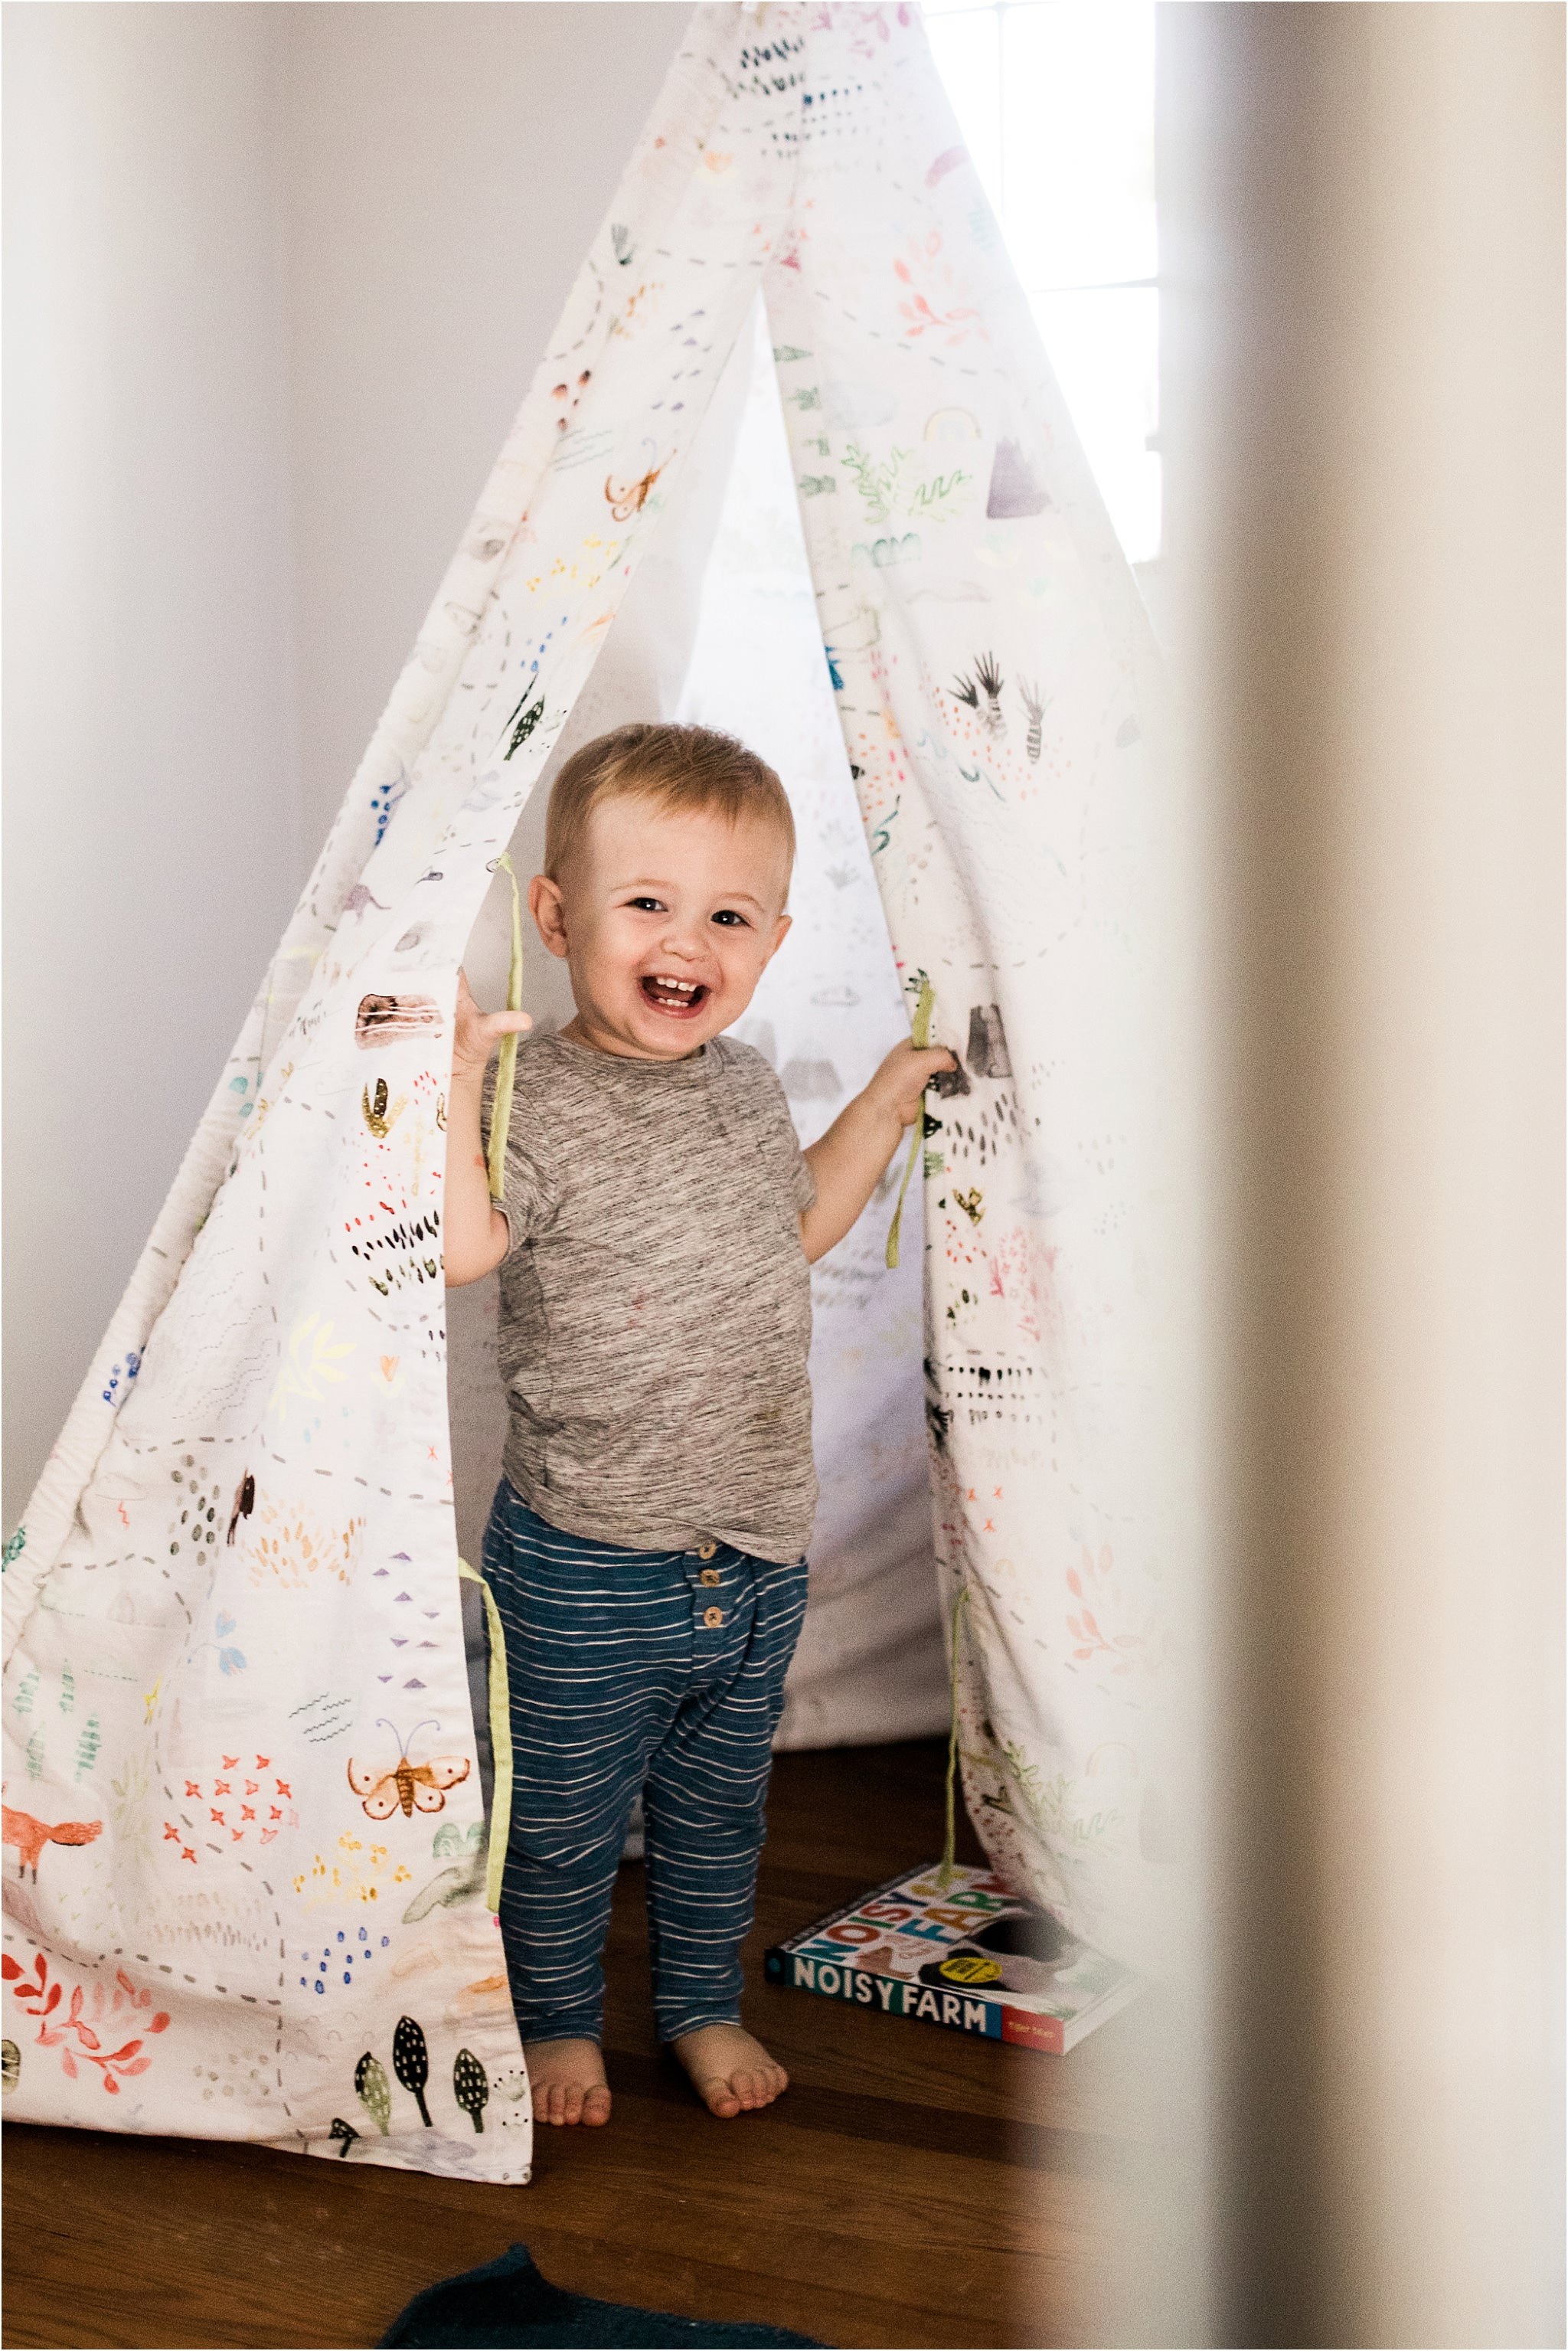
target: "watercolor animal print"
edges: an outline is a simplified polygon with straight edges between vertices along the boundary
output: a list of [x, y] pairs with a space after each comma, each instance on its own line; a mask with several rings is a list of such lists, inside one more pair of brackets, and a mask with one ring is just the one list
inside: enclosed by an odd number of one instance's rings
[[399, 1742], [397, 1761], [382, 1770], [356, 1763], [350, 1757], [347, 1768], [350, 1783], [370, 1818], [384, 1821], [400, 1808], [406, 1818], [417, 1809], [427, 1813], [444, 1809], [446, 1791], [467, 1778], [470, 1769], [469, 1758], [455, 1755], [440, 1756], [418, 1764], [410, 1761], [407, 1748], [423, 1727], [439, 1728], [435, 1722], [416, 1724], [405, 1740], [384, 1718], [378, 1720]]
[[3, 1843], [18, 1853], [18, 1877], [29, 1872], [37, 1884], [38, 1865], [45, 1846], [52, 1843], [67, 1848], [86, 1846], [100, 1835], [103, 1824], [100, 1820], [89, 1823], [68, 1821], [51, 1825], [23, 1812], [7, 1807], [3, 1808]]

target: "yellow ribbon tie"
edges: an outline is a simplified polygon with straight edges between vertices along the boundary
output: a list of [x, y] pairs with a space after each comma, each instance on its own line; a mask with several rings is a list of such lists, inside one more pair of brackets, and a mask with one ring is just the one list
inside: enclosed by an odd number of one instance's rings
[[486, 1899], [491, 1914], [497, 1913], [509, 1833], [514, 1765], [509, 1710], [509, 1694], [503, 1631], [496, 1601], [486, 1580], [461, 1557], [458, 1562], [460, 1577], [478, 1584], [483, 1594], [488, 1640], [488, 1715], [494, 1773], [486, 1860]]
[[[500, 1047], [492, 1110], [487, 1163], [489, 1190], [492, 1200], [499, 1207], [504, 1198], [506, 1157], [514, 1087], [518, 1036], [515, 1031], [505, 1038]], [[520, 899], [517, 876], [508, 854], [504, 851], [497, 860], [497, 868], [505, 871], [510, 880], [512, 942], [506, 1008], [513, 1012], [522, 1009], [523, 942]]]
[[[900, 1261], [899, 1239], [903, 1206], [924, 1144], [924, 1092], [915, 1118], [910, 1150], [887, 1238], [884, 1262], [889, 1270], [896, 1269]], [[911, 1040], [916, 1050], [927, 1050], [931, 1041], [930, 1033], [935, 998], [931, 982], [923, 977], [912, 1024]]]
[[967, 1600], [967, 1585], [961, 1583], [951, 1612], [950, 1631], [951, 1718], [949, 1747], [946, 1782], [946, 1834], [942, 1858], [936, 1876], [940, 1891], [946, 1892], [954, 1876], [956, 1865], [956, 1787], [959, 1744], [959, 1709], [958, 1688], [960, 1618]]

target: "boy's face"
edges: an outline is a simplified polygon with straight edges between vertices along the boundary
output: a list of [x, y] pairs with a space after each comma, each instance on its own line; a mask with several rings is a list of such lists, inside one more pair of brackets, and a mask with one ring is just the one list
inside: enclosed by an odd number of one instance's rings
[[530, 905], [547, 947], [568, 961], [578, 1016], [566, 1033], [603, 1050], [634, 1058], [675, 1059], [690, 1055], [743, 1015], [763, 970], [790, 926], [784, 906], [789, 883], [788, 853], [780, 833], [765, 822], [731, 823], [706, 811], [667, 814], [635, 798], [613, 798], [593, 809], [580, 851], [558, 880], [536, 875], [530, 886]]

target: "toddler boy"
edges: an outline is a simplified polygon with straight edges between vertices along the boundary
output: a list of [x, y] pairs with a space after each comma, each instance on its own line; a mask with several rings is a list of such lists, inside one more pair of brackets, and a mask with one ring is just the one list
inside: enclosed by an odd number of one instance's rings
[[491, 1203], [481, 1134], [484, 1074], [503, 1034], [531, 1026], [524, 1014], [482, 1014], [460, 978], [448, 1124], [445, 1280], [461, 1285], [500, 1267], [500, 1362], [511, 1408], [504, 1472], [485, 1539], [484, 1566], [504, 1627], [513, 1718], [514, 1799], [499, 1916], [538, 2120], [602, 2124], [611, 2109], [601, 2051], [601, 1949], [629, 1813], [641, 1792], [657, 2029], [717, 2116], [768, 2105], [788, 2085], [784, 2070], [740, 2024], [740, 1946], [749, 1929], [773, 1734], [806, 1598], [806, 1552], [815, 1499], [809, 1384], [810, 1265], [850, 1230], [948, 1053], [900, 1045], [811, 1150], [800, 1152], [781, 1087], [762, 1055], [726, 1036], [785, 936], [794, 835], [789, 802], [772, 768], [733, 739], [692, 726], [635, 725], [589, 743], [561, 768], [548, 811], [545, 871], [531, 881], [528, 904], [547, 949], [568, 963], [577, 1014], [566, 1029], [519, 1047], [501, 1206]]

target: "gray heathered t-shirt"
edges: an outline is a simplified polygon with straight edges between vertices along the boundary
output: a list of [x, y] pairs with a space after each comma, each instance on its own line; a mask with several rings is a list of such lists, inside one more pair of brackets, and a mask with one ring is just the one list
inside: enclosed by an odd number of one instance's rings
[[816, 1195], [778, 1079], [758, 1051], [725, 1037], [674, 1062], [623, 1059], [549, 1034], [521, 1041], [507, 1153], [504, 1207], [513, 1244], [500, 1269], [499, 1361], [511, 1407], [504, 1469], [530, 1508], [561, 1530], [634, 1549], [687, 1549], [718, 1540], [773, 1562], [795, 1561], [808, 1547], [816, 1497], [808, 1369], [811, 1293], [798, 1218]]

